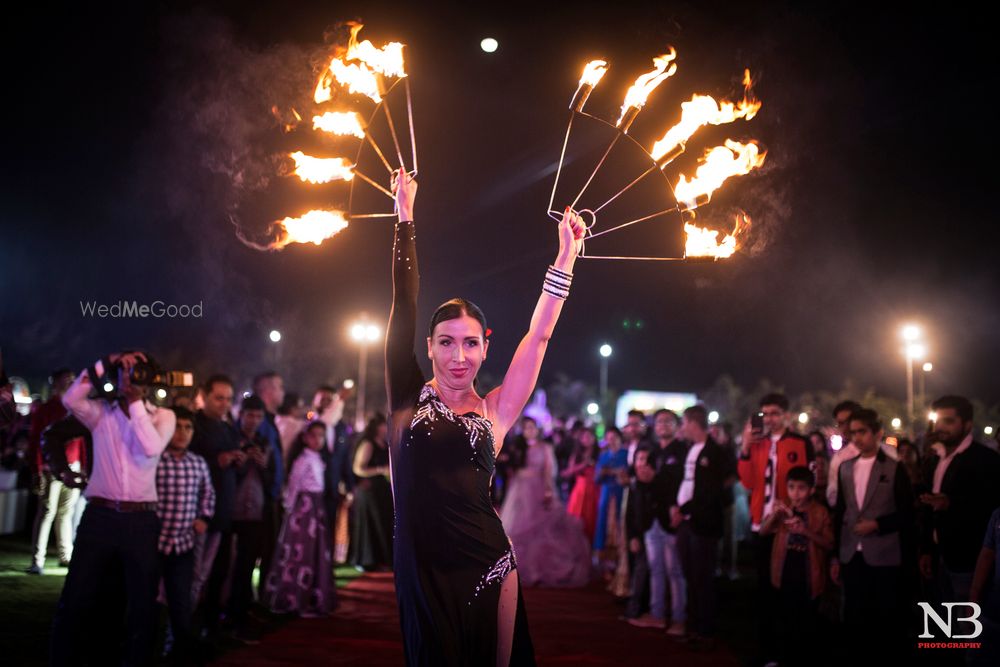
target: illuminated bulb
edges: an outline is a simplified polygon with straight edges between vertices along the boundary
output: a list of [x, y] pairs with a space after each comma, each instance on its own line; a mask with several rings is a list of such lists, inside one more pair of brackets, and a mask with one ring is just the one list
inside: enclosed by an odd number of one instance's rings
[[985, 426], [984, 431], [985, 435], [992, 435], [994, 432], [994, 428], [991, 426]]
[[112, 392], [114, 390], [114, 386], [111, 382], [106, 382], [104, 385], [104, 391], [108, 393]]
[[589, 402], [586, 408], [588, 415], [596, 415], [599, 410], [599, 405], [595, 402]]
[[805, 412], [801, 412], [798, 417], [798, 420], [800, 424], [807, 424], [809, 420], [809, 415]]
[[355, 384], [353, 380], [351, 379], [345, 379], [343, 383], [344, 388], [349, 390], [354, 388]]
[[918, 359], [923, 357], [926, 353], [926, 346], [922, 344], [918, 343], [910, 343], [906, 349], [907, 355], [912, 359]]
[[269, 338], [272, 342], [276, 343], [281, 340], [281, 333], [276, 330], [272, 330], [269, 334]]
[[929, 411], [928, 417], [929, 421], [934, 422], [938, 421], [937, 420], [937, 414], [935, 411], [931, 411], [930, 413]]
[[719, 412], [712, 410], [714, 411], [709, 412], [708, 416], [708, 420], [710, 424], [714, 424], [718, 422], [720, 417]]
[[368, 324], [365, 329], [365, 336], [368, 341], [377, 341], [379, 337], [380, 333], [378, 327], [372, 324]]
[[841, 435], [837, 434], [830, 437], [831, 450], [838, 451], [842, 448], [843, 444], [843, 439]]
[[915, 325], [910, 324], [903, 326], [901, 332], [902, 336], [905, 341], [915, 341], [920, 335], [920, 329]]
[[604, 344], [600, 346], [599, 352], [601, 356], [606, 358], [611, 356], [612, 352], [612, 347], [608, 344]]
[[156, 394], [157, 398], [161, 399], [161, 400], [166, 398], [167, 396], [167, 392], [164, 388], [160, 388], [156, 390]]
[[250, 391], [244, 391], [243, 393], [243, 397], [244, 399], [248, 398], [252, 395]]
[[927, 362], [923, 364], [922, 368], [924, 372], [931, 372], [933, 369], [933, 365], [931, 362]]
[[891, 422], [892, 428], [897, 430], [901, 428], [902, 422], [900, 418], [896, 417], [891, 420]]
[[487, 37], [482, 40], [480, 45], [482, 50], [487, 53], [493, 53], [497, 51], [499, 45], [497, 40], [491, 37]]

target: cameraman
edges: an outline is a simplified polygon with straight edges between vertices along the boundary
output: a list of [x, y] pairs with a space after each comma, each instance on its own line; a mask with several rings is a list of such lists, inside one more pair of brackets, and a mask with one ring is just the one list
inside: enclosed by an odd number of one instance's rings
[[[128, 612], [126, 620], [125, 664], [145, 664], [151, 659], [157, 617], [156, 596], [159, 577], [157, 547], [160, 524], [157, 514], [156, 468], [176, 426], [174, 412], [145, 403], [146, 387], [131, 383], [132, 369], [148, 359], [140, 351], [112, 355], [82, 372], [62, 397], [64, 406], [92, 432], [94, 467], [85, 493], [88, 504], [78, 529], [73, 557], [55, 615], [51, 639], [52, 665], [85, 664], [77, 650], [115, 647], [122, 638], [109, 635], [121, 624], [121, 618], [108, 618], [97, 612], [108, 595], [124, 589]], [[116, 381], [118, 392], [114, 400], [96, 400], [87, 398], [95, 383]], [[110, 607], [121, 612], [120, 604]]]

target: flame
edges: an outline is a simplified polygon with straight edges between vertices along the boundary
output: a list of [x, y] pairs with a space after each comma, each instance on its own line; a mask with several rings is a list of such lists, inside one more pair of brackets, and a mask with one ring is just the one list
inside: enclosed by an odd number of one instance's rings
[[313, 116], [313, 128], [337, 135], [350, 135], [359, 138], [364, 138], [364, 130], [362, 126], [360, 116], [354, 112], [327, 112], [320, 116]]
[[379, 89], [379, 84], [374, 71], [362, 63], [347, 63], [339, 58], [335, 58], [330, 63], [329, 70], [334, 80], [348, 88], [349, 92], [365, 95], [377, 103], [381, 102], [381, 95]]
[[622, 113], [616, 125], [620, 125], [628, 109], [632, 107], [639, 109], [643, 107], [649, 95], [661, 82], [675, 73], [677, 65], [671, 62], [676, 58], [676, 51], [671, 47], [670, 52], [654, 58], [654, 70], [639, 76], [627, 92], [622, 107]]
[[353, 167], [345, 158], [318, 158], [306, 155], [299, 150], [289, 156], [296, 162], [296, 167], [293, 173], [303, 181], [315, 184], [326, 183], [335, 180], [341, 180], [350, 181], [354, 178]]
[[332, 88], [333, 77], [329, 67], [323, 71], [318, 81], [316, 89], [314, 93], [314, 100], [316, 104], [321, 104], [332, 99]]
[[311, 210], [297, 218], [288, 217], [274, 223], [278, 236], [277, 240], [270, 244], [269, 249], [277, 250], [283, 248], [291, 243], [312, 243], [318, 246], [324, 241], [346, 228], [348, 224], [345, 214], [341, 211]]
[[294, 130], [302, 119], [298, 112], [293, 108], [290, 109], [291, 115], [282, 112], [276, 104], [271, 109], [272, 114], [282, 126], [283, 130], [287, 133]]
[[357, 43], [357, 35], [364, 25], [355, 23], [351, 28], [351, 33], [345, 60], [358, 60], [372, 70], [386, 76], [405, 77], [406, 73], [404, 67], [402, 50], [404, 45], [398, 42], [390, 42], [378, 50], [369, 40]]
[[726, 140], [725, 145], [712, 148], [706, 153], [697, 169], [695, 177], [689, 180], [683, 173], [674, 189], [675, 196], [679, 204], [689, 209], [705, 203], [707, 201], [697, 201], [701, 198], [708, 198], [730, 177], [744, 175], [763, 164], [766, 156], [766, 152], [760, 152], [760, 147], [754, 142], [744, 144], [731, 140]]
[[579, 84], [580, 86], [587, 85], [595, 87], [608, 70], [607, 61], [601, 60], [593, 60], [586, 65], [583, 71]]
[[686, 234], [685, 257], [711, 257], [717, 259], [732, 257], [737, 248], [737, 237], [746, 231], [751, 224], [751, 219], [744, 211], [736, 216], [734, 231], [723, 238], [721, 242], [717, 241], [719, 231], [697, 226], [689, 222], [685, 222], [684, 228]]
[[657, 159], [684, 143], [701, 127], [707, 124], [717, 125], [730, 123], [741, 118], [750, 121], [761, 107], [761, 102], [753, 97], [751, 91], [752, 83], [749, 70], [746, 68], [743, 81], [745, 90], [743, 99], [737, 103], [724, 100], [720, 104], [713, 97], [702, 95], [694, 95], [690, 101], [682, 103], [682, 117], [680, 122], [669, 129], [661, 139], [655, 143], [651, 151], [653, 158]]

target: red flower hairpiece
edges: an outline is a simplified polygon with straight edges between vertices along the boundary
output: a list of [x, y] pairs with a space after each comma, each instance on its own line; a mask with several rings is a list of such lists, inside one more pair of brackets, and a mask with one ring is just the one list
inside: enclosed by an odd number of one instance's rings
[[492, 329], [491, 328], [487, 328], [485, 331], [485, 337], [488, 338], [490, 337], [492, 333]]

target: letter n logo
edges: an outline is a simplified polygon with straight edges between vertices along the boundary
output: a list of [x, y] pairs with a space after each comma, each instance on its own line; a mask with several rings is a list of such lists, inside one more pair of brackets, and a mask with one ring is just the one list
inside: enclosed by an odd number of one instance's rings
[[[940, 603], [947, 611], [947, 620], [943, 619], [932, 607], [928, 602], [918, 602], [918, 606], [922, 609], [924, 616], [924, 624], [923, 633], [917, 637], [923, 639], [935, 638], [929, 631], [929, 621], [933, 621], [944, 634], [950, 639], [963, 639], [979, 637], [983, 629], [982, 623], [978, 620], [981, 614], [981, 608], [977, 603], [955, 602]], [[975, 632], [968, 634], [953, 634], [952, 625], [953, 620], [972, 623], [975, 628]], [[953, 609], [957, 606], [971, 607], [972, 615], [961, 617], [953, 618]]]

